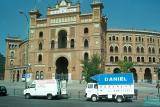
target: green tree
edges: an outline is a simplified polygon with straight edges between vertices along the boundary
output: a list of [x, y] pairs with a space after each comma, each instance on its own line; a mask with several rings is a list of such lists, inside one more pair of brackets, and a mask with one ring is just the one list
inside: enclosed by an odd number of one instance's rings
[[120, 71], [125, 73], [129, 71], [129, 69], [133, 67], [134, 63], [129, 61], [123, 60], [125, 61], [119, 61], [118, 64], [119, 68], [120, 66]]
[[89, 78], [97, 74], [99, 74], [104, 73], [104, 69], [103, 71], [100, 66], [101, 62], [101, 59], [99, 55], [97, 54], [92, 54], [94, 55], [90, 57], [92, 58], [87, 60], [82, 60], [83, 68], [82, 76], [83, 76], [86, 82], [91, 82], [93, 81]]

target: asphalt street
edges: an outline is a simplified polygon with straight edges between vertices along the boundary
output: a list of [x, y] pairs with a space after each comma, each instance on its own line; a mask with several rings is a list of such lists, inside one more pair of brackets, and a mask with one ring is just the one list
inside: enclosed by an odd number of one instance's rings
[[0, 100], [0, 107], [144, 107], [143, 105], [143, 101], [141, 100], [136, 101], [138, 100], [136, 100], [132, 102], [127, 102], [119, 103], [111, 101], [103, 101], [95, 102], [87, 101], [83, 99], [63, 99], [55, 100], [39, 99], [24, 99], [24, 97], [16, 96], [6, 96], [2, 97], [1, 95]]

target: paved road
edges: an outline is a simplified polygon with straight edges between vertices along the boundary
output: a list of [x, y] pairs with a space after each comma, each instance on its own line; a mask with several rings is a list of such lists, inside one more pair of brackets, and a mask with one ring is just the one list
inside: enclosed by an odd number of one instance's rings
[[38, 99], [24, 99], [24, 97], [14, 96], [6, 96], [4, 97], [0, 97], [0, 107], [143, 107], [143, 102], [142, 100], [130, 102], [117, 103], [112, 101], [108, 102], [103, 101], [99, 102], [92, 102], [84, 100], [76, 99], [68, 99], [54, 100]]

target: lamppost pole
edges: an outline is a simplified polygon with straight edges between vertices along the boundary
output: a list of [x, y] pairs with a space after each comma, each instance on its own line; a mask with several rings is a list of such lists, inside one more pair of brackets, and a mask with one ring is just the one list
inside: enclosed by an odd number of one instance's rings
[[23, 11], [19, 11], [19, 14], [23, 15], [25, 17], [27, 24], [27, 35], [26, 33], [27, 39], [27, 44], [26, 53], [27, 59], [26, 57], [27, 61], [26, 62], [27, 68], [25, 75], [25, 88], [27, 88], [27, 74], [28, 72], [27, 71], [29, 71], [30, 64], [29, 63], [29, 41], [30, 27], [29, 18], [27, 16]]

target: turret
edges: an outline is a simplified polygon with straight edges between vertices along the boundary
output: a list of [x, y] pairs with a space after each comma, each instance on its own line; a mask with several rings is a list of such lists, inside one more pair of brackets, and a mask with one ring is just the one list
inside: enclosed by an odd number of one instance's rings
[[104, 7], [103, 6], [103, 2], [102, 4], [101, 0], [93, 0], [92, 4], [91, 5], [92, 9], [93, 13], [92, 11], [93, 15], [93, 20], [96, 21], [100, 21], [102, 14], [102, 10]]
[[36, 24], [36, 19], [40, 17], [41, 15], [39, 11], [40, 10], [32, 10], [29, 12], [30, 16], [30, 26], [35, 26]]

